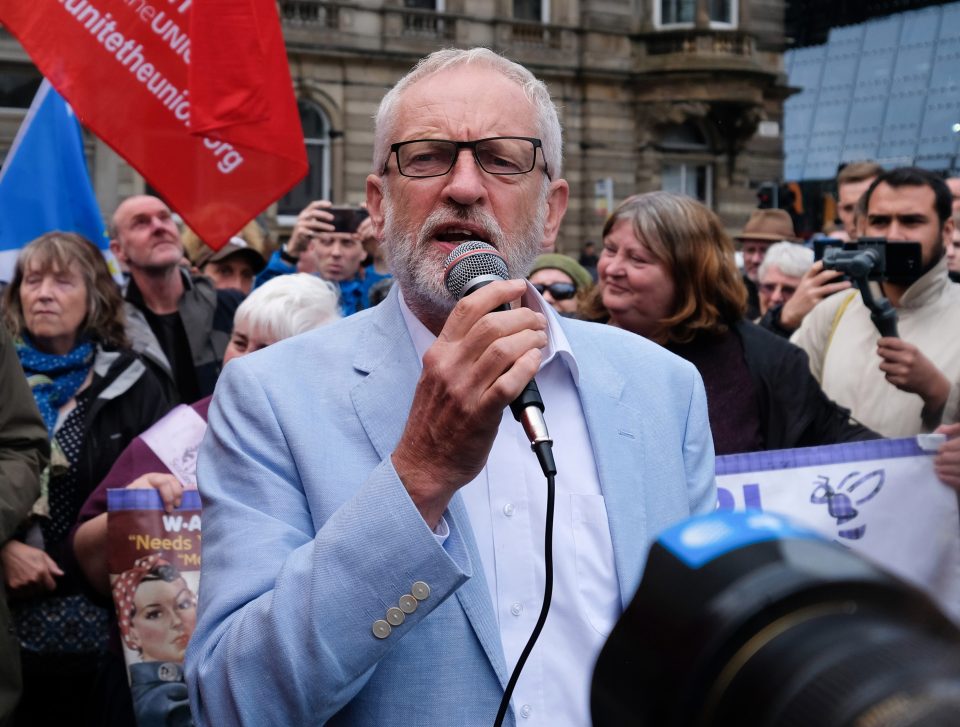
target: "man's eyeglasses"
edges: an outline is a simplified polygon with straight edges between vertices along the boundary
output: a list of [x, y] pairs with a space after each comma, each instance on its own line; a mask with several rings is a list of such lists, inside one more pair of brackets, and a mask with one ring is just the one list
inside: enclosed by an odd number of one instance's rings
[[542, 295], [547, 290], [555, 300], [566, 300], [574, 297], [577, 291], [576, 285], [569, 283], [557, 282], [547, 285], [536, 283], [532, 286]]
[[797, 286], [786, 285], [775, 283], [761, 283], [759, 286], [760, 291], [769, 296], [780, 290], [782, 295], [785, 300], [790, 298], [797, 290]]
[[[414, 178], [426, 178], [446, 175], [454, 166], [461, 148], [470, 148], [480, 168], [491, 175], [515, 175], [528, 173], [534, 169], [536, 162], [536, 148], [543, 148], [541, 139], [525, 137], [494, 137], [471, 141], [457, 141], [437, 139], [426, 139], [406, 141], [392, 144], [389, 152], [396, 155], [398, 170], [401, 175]], [[544, 160], [544, 172], [549, 180], [550, 174]], [[383, 169], [383, 175], [387, 172], [388, 157]]]

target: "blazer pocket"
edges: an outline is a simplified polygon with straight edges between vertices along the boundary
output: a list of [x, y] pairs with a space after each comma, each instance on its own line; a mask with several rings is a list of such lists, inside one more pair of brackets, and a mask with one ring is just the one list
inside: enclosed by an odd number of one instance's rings
[[613, 550], [604, 498], [600, 495], [588, 495], [570, 494], [572, 525], [576, 558], [576, 574], [581, 611], [592, 628], [604, 637], [608, 636], [620, 615], [621, 609], [619, 589], [616, 573]]

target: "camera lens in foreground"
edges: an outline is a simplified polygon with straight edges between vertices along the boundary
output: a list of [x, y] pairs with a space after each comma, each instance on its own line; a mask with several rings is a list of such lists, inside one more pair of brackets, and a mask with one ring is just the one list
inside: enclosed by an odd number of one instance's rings
[[637, 725], [653, 727], [924, 727], [960, 725], [960, 631], [925, 594], [901, 582], [840, 545], [831, 543], [775, 514], [749, 513], [717, 513], [688, 520], [665, 532], [651, 549], [641, 586], [600, 653], [593, 678], [592, 705], [594, 727]]

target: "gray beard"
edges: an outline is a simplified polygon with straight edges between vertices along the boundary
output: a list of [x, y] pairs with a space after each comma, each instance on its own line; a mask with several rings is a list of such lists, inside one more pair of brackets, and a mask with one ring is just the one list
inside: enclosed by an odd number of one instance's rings
[[457, 302], [445, 287], [445, 257], [423, 254], [431, 247], [429, 242], [438, 226], [452, 222], [470, 222], [487, 230], [488, 242], [505, 256], [509, 277], [519, 279], [525, 278], [535, 259], [540, 253], [547, 212], [545, 202], [546, 190], [540, 195], [535, 216], [515, 240], [507, 240], [497, 220], [488, 212], [474, 208], [448, 205], [438, 208], [424, 220], [416, 231], [401, 232], [403, 227], [384, 188], [384, 226], [382, 244], [392, 272], [400, 286], [407, 304], [421, 319], [444, 321]]

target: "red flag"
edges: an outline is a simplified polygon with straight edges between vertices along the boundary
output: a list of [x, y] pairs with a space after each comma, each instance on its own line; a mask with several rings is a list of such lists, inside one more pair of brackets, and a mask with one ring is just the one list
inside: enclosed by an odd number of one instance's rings
[[304, 145], [275, 0], [0, 0], [0, 22], [17, 37], [39, 69], [71, 104], [81, 121], [138, 170], [204, 241], [217, 249], [247, 222], [295, 185], [308, 171]]

